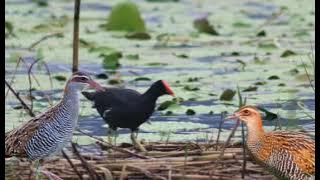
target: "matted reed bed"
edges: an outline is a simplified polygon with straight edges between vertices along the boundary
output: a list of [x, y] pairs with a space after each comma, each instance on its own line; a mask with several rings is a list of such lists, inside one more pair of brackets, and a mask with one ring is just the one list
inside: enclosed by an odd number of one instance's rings
[[[187, 142], [163, 143], [155, 142], [144, 145], [148, 151], [147, 153], [137, 153], [131, 145], [127, 144], [122, 144], [119, 146], [112, 146], [109, 144], [98, 140], [95, 145], [85, 147], [74, 144], [61, 155], [54, 157], [44, 161], [41, 166], [44, 169], [56, 174], [63, 179], [160, 179], [164, 180], [177, 179], [197, 179], [201, 180], [210, 179], [242, 179], [243, 174], [245, 179], [274, 179], [274, 177], [267, 172], [261, 167], [253, 162], [247, 154], [244, 169], [244, 158], [242, 145], [238, 143], [234, 143], [227, 146], [222, 154], [221, 150], [223, 146], [222, 144], [194, 143]], [[21, 159], [11, 158], [6, 160], [6, 179], [34, 179], [34, 168], [29, 161]], [[46, 176], [42, 175], [41, 179], [48, 179]], [[96, 152], [91, 152], [93, 148]]]

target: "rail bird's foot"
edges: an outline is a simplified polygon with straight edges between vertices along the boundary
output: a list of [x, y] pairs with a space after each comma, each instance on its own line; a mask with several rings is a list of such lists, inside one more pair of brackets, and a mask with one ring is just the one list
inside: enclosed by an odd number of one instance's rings
[[63, 179], [53, 173], [49, 171], [43, 170], [41, 170], [42, 174], [43, 174], [49, 178], [51, 180], [63, 180]]
[[131, 132], [131, 139], [134, 146], [142, 152], [146, 152], [146, 150], [142, 144], [138, 141], [134, 133], [135, 132]]

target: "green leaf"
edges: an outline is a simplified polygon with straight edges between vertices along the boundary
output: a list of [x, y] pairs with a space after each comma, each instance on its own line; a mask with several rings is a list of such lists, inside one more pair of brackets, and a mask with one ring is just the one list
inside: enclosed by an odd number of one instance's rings
[[200, 90], [200, 88], [195, 86], [187, 85], [188, 86], [184, 86], [184, 89], [188, 91], [196, 91]]
[[280, 57], [286, 57], [294, 55], [295, 55], [297, 54], [293, 51], [289, 50], [285, 50], [281, 55]]
[[238, 28], [248, 28], [252, 26], [250, 24], [238, 21], [239, 22], [235, 22], [231, 25], [233, 25], [233, 27]]
[[224, 90], [222, 94], [221, 94], [219, 99], [222, 100], [227, 101], [231, 101], [236, 93], [236, 91], [229, 89], [225, 89], [227, 90]]
[[262, 30], [255, 35], [258, 37], [265, 37], [266, 36], [266, 32], [263, 30]]
[[124, 36], [128, 39], [134, 39], [143, 40], [147, 40], [151, 39], [151, 37], [148, 33], [144, 32], [130, 32], [128, 33]]
[[138, 77], [133, 80], [135, 81], [151, 81], [151, 79], [147, 77]]
[[243, 90], [242, 91], [242, 92], [246, 92], [257, 91], [258, 87], [254, 86], [251, 86]]
[[275, 75], [271, 75], [273, 76], [268, 77], [268, 80], [275, 80], [280, 79], [279, 76]]
[[145, 32], [146, 30], [144, 21], [141, 17], [140, 13], [137, 6], [133, 2], [127, 1], [126, 2], [122, 2], [115, 5], [112, 9], [110, 14], [108, 18], [108, 21], [106, 25], [107, 30], [125, 31], [134, 32]]
[[107, 69], [115, 69], [119, 67], [120, 65], [119, 60], [122, 56], [123, 55], [119, 52], [113, 52], [109, 54], [101, 54], [98, 56], [103, 58], [103, 67]]
[[191, 109], [187, 109], [186, 114], [187, 115], [195, 115], [197, 113], [195, 111]]
[[200, 32], [201, 32], [213, 35], [219, 35], [219, 34], [215, 29], [213, 25], [210, 25], [209, 20], [208, 22], [207, 18], [200, 18], [202, 19], [197, 19], [193, 22], [194, 28], [195, 28]]
[[125, 56], [127, 57], [125, 58], [132, 60], [138, 60], [139, 58], [139, 54], [129, 54]]

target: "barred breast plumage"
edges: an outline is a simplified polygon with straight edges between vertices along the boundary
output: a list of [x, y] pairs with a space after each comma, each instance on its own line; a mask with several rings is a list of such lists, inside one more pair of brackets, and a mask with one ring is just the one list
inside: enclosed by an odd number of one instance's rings
[[86, 74], [78, 72], [71, 77], [66, 86], [62, 100], [56, 105], [45, 112], [35, 117], [29, 121], [21, 125], [21, 126], [10, 131], [5, 134], [5, 156], [8, 157], [15, 156], [22, 157], [26, 157], [31, 160], [35, 160], [42, 159], [58, 152], [72, 139], [72, 134], [77, 122], [79, 110], [79, 93], [87, 84], [100, 90], [102, 89], [100, 85], [95, 82]]
[[255, 160], [277, 177], [282, 179], [297, 180], [306, 180], [315, 174], [315, 143], [313, 139], [307, 135], [299, 132], [277, 131], [265, 133], [262, 124], [261, 115], [254, 106], [245, 106], [236, 112], [227, 119], [236, 118], [246, 123], [248, 132], [246, 144], [250, 153]]

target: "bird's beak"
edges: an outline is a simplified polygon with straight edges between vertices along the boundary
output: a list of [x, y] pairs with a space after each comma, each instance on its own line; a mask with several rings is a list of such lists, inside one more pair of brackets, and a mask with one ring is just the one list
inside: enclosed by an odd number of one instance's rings
[[231, 115], [230, 115], [223, 119], [226, 120], [233, 120], [238, 119], [238, 117], [236, 113], [235, 113]]
[[96, 89], [98, 91], [104, 91], [104, 88], [98, 83], [92, 80], [89, 82], [89, 87]]

